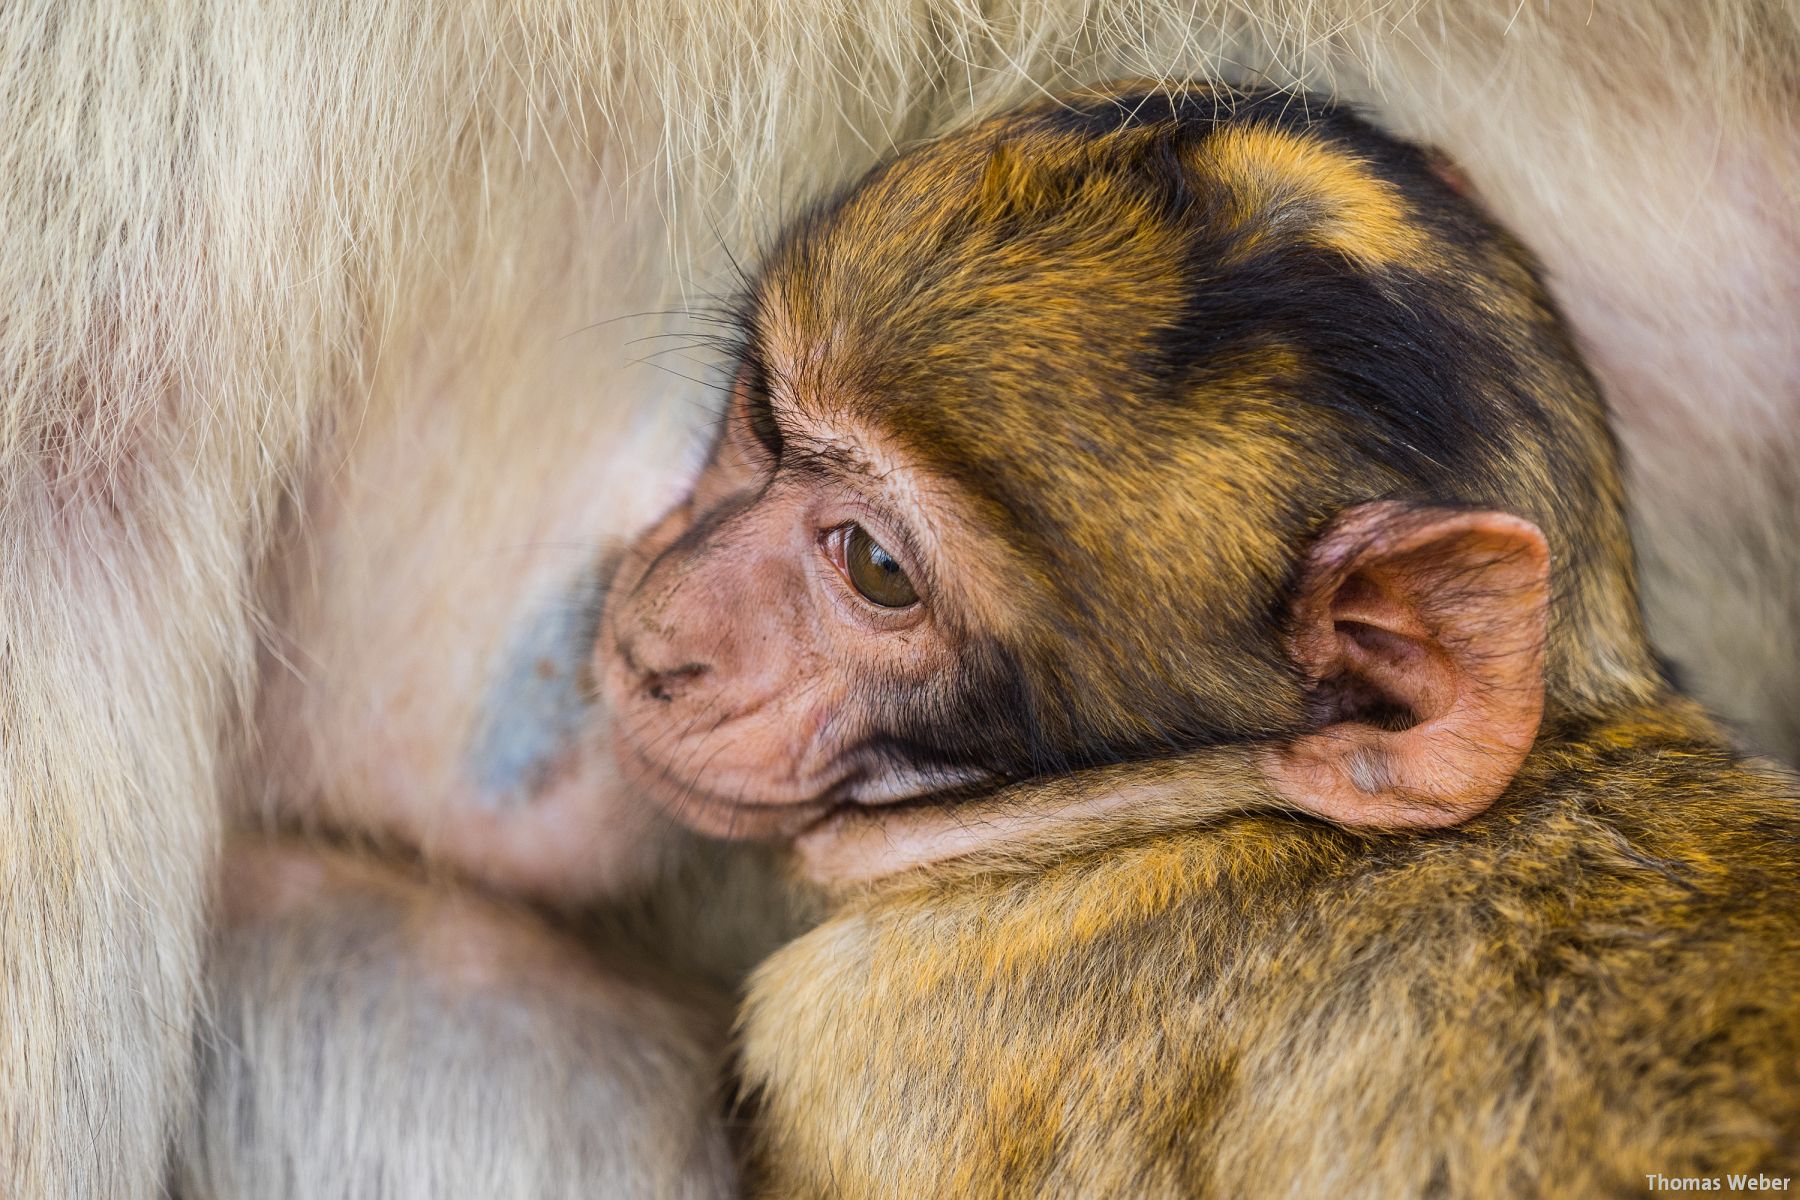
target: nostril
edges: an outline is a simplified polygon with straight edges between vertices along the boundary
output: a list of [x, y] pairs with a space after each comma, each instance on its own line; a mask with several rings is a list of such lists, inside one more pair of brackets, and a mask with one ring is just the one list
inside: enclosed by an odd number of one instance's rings
[[665, 703], [670, 702], [683, 687], [708, 673], [710, 669], [706, 664], [690, 663], [680, 667], [659, 671], [645, 671], [643, 677], [643, 690], [649, 698]]

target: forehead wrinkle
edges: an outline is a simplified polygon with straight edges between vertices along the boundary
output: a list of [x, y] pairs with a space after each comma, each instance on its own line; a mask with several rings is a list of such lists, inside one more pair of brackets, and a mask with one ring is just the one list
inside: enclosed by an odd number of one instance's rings
[[785, 444], [782, 464], [785, 469], [816, 476], [842, 477], [847, 476], [873, 481], [879, 479], [874, 466], [858, 452], [855, 446], [834, 438], [822, 438], [807, 430], [793, 428], [791, 420], [782, 425]]
[[913, 520], [935, 536], [938, 531], [932, 515], [936, 503], [945, 499], [945, 489], [942, 484], [927, 485], [906, 456], [871, 436], [865, 422], [854, 416], [849, 405], [838, 405], [832, 418], [808, 413], [793, 413], [790, 418], [794, 435], [810, 457], [831, 467], [835, 473], [854, 477], [902, 508]]

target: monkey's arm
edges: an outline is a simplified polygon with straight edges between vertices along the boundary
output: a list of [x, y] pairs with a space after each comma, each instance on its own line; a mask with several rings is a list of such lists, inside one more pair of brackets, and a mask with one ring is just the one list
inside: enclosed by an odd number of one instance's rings
[[870, 882], [909, 870], [954, 861], [974, 872], [1005, 864], [1037, 864], [1068, 853], [1070, 847], [1096, 848], [1246, 813], [1293, 811], [1266, 783], [1256, 760], [1273, 752], [1269, 746], [1232, 746], [1203, 749], [1176, 758], [1102, 768], [1008, 787], [990, 797], [883, 813], [880, 809], [842, 811], [797, 840], [800, 867], [815, 883], [842, 885]]
[[[187, 1100], [205, 892], [214, 855], [216, 786], [213, 731], [224, 720], [223, 685], [233, 651], [248, 649], [247, 629], [225, 617], [201, 631], [229, 603], [236, 566], [231, 534], [208, 500], [185, 514], [162, 504], [115, 524], [11, 474], [0, 452], [0, 825], [0, 1142], [0, 1194], [12, 1197], [147, 1197], [160, 1194], [167, 1133]], [[75, 528], [57, 528], [59, 507]]]

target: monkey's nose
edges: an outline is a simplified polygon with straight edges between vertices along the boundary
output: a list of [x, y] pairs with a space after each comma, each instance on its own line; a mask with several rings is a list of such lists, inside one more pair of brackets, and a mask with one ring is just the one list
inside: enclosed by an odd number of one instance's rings
[[668, 703], [695, 681], [709, 673], [710, 666], [699, 663], [689, 663], [678, 667], [664, 670], [645, 670], [641, 672], [640, 685], [644, 695], [659, 702]]
[[692, 662], [671, 668], [663, 668], [647, 665], [639, 658], [639, 649], [633, 641], [622, 638], [618, 644], [618, 654], [634, 679], [640, 694], [650, 699], [665, 703], [672, 702], [681, 691], [710, 672], [711, 668], [708, 664]]

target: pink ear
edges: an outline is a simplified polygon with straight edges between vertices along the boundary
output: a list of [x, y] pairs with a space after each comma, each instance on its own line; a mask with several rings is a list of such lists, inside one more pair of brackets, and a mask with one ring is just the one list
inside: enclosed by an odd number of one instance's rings
[[1318, 542], [1303, 569], [1293, 608], [1291, 652], [1314, 683], [1319, 723], [1314, 730], [1265, 755], [1262, 764], [1276, 790], [1299, 808], [1344, 826], [1430, 829], [1459, 823], [1483, 811], [1504, 792], [1534, 743], [1543, 708], [1544, 647], [1547, 627], [1549, 552], [1542, 532], [1530, 522], [1504, 513], [1420, 508], [1381, 502], [1350, 511]]
[[1465, 198], [1475, 198], [1475, 190], [1469, 177], [1454, 161], [1441, 151], [1435, 149], [1427, 150], [1427, 163], [1433, 174], [1459, 196]]

